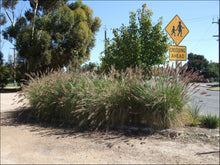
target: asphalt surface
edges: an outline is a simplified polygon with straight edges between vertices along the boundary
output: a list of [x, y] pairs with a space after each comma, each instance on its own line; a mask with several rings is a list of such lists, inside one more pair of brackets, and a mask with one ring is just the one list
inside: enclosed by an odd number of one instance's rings
[[[209, 114], [214, 115], [220, 116], [219, 115], [219, 91], [212, 91], [208, 89], [212, 87], [209, 85], [218, 85], [217, 83], [213, 84], [214, 83], [198, 83], [201, 85], [198, 88], [201, 90], [192, 96], [195, 96], [193, 97], [194, 99], [192, 104], [195, 106], [197, 106], [196, 105], [200, 107], [200, 114], [203, 115]], [[206, 92], [206, 94], [201, 95], [200, 92]], [[211, 96], [206, 96], [209, 95]]]

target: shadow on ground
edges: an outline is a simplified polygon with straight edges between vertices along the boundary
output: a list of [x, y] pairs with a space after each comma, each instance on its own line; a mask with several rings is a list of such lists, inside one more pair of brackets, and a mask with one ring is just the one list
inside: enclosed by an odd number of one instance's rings
[[[175, 132], [177, 131], [163, 130], [161, 131], [149, 129], [145, 130], [138, 127], [126, 127], [122, 128], [112, 129], [108, 131], [104, 130], [105, 129], [96, 131], [85, 129], [81, 129], [73, 126], [61, 125], [54, 123], [41, 123], [36, 121], [31, 114], [31, 109], [25, 108], [27, 109], [19, 109], [11, 111], [5, 112], [0, 113], [1, 121], [1, 126], [12, 126], [17, 127], [18, 125], [21, 130], [26, 130], [34, 135], [37, 135], [41, 137], [49, 137], [58, 139], [67, 138], [81, 138], [88, 139], [93, 142], [97, 144], [102, 144], [110, 148], [122, 142], [128, 145], [132, 145], [131, 141], [134, 139], [139, 140], [140, 144], [144, 144], [144, 139], [151, 138], [159, 140], [175, 140], [179, 141], [183, 143], [194, 143], [192, 142], [198, 143], [198, 141], [205, 144], [209, 143], [213, 145], [219, 144], [219, 129], [209, 130], [209, 129], [193, 127], [186, 128], [185, 131]], [[197, 153], [202, 155], [207, 153]]]
[[148, 130], [135, 127], [122, 127], [108, 130], [104, 129], [96, 131], [92, 130], [84, 129], [81, 128], [68, 125], [65, 125], [54, 123], [37, 122], [34, 118], [31, 113], [31, 109], [25, 108], [27, 109], [19, 109], [12, 111], [5, 112], [1, 113], [1, 126], [18, 126], [23, 125], [27, 126], [29, 131], [40, 135], [41, 137], [46, 136], [51, 136], [55, 135], [59, 138], [71, 137], [75, 138], [80, 137], [97, 139], [108, 140], [112, 139], [125, 140], [128, 138], [132, 137], [140, 139], [147, 138], [147, 136], [154, 135], [155, 131], [151, 129]]
[[0, 88], [0, 93], [12, 93], [16, 92], [21, 91], [21, 88], [17, 87], [19, 88]]

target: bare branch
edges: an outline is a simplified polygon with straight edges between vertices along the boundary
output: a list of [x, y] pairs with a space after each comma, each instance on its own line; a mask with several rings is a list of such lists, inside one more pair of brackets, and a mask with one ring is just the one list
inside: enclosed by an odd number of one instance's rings
[[9, 19], [13, 26], [13, 22], [7, 11], [7, 9], [3, 6], [7, 16], [8, 16]]

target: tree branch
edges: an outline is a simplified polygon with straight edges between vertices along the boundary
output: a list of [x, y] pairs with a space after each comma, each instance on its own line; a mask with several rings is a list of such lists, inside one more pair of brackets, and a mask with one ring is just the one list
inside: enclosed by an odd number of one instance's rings
[[13, 26], [13, 22], [7, 11], [7, 9], [3, 6], [6, 13], [6, 14], [11, 22]]

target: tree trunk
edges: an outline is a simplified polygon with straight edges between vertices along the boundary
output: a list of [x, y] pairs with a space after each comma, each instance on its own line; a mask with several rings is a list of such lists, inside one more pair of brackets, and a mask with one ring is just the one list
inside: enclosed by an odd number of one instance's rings
[[34, 2], [32, 1], [30, 2], [34, 3], [35, 7], [34, 12], [34, 16], [32, 26], [32, 38], [33, 40], [34, 33], [34, 29], [36, 16], [38, 5], [38, 0], [34, 0]]

